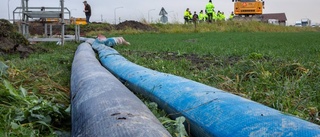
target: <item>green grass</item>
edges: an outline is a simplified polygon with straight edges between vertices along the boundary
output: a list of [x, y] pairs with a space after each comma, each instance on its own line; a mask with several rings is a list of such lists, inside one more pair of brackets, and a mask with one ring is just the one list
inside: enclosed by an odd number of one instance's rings
[[[180, 76], [206, 84], [261, 103], [286, 113], [298, 116], [313, 123], [320, 124], [319, 118], [320, 102], [320, 64], [319, 35], [320, 31], [316, 28], [306, 28], [286, 27], [262, 24], [254, 22], [249, 23], [237, 22], [224, 22], [213, 24], [200, 24], [195, 31], [193, 25], [169, 24], [150, 24], [160, 30], [156, 32], [147, 32], [131, 29], [119, 31], [114, 30], [106, 31], [100, 30], [111, 28], [102, 24], [87, 26], [81, 30], [86, 30], [88, 37], [94, 36], [98, 33], [102, 33], [109, 37], [116, 36], [123, 36], [132, 45], [115, 47], [121, 54], [131, 61], [148, 68]], [[0, 73], [0, 136], [56, 136], [60, 134], [69, 135], [70, 129], [69, 96], [71, 65], [76, 47], [80, 44], [74, 43], [68, 43], [64, 46], [58, 46], [53, 43], [40, 43], [35, 46], [40, 50], [25, 59], [20, 59], [18, 55], [5, 55], [0, 57], [0, 60], [10, 67], [5, 74]], [[157, 110], [156, 104], [148, 101], [144, 98], [139, 96], [173, 135], [186, 135], [181, 129], [183, 118], [173, 121], [167, 118], [163, 110]]]
[[0, 111], [1, 120], [0, 129], [0, 136], [51, 136], [66, 135], [70, 134], [71, 126], [69, 104], [69, 94], [71, 67], [74, 52], [77, 46], [76, 44], [68, 44], [64, 47], [55, 45], [54, 43], [43, 43], [36, 46], [40, 49], [45, 49], [32, 54], [26, 59], [21, 59], [16, 55], [6, 55], [1, 57], [0, 60], [6, 62], [4, 63], [10, 67], [5, 74], [1, 76], [0, 91], [1, 104]]
[[193, 53], [203, 55], [209, 54], [218, 56], [225, 55], [248, 55], [254, 52], [281, 58], [286, 58], [291, 60], [298, 59], [303, 59], [300, 61], [305, 61], [310, 60], [314, 61], [320, 58], [316, 56], [319, 52], [318, 43], [320, 43], [320, 39], [318, 37], [320, 33], [318, 32], [290, 33], [281, 33], [259, 32], [254, 33], [248, 32], [242, 32], [238, 33], [230, 32], [208, 32], [206, 33], [197, 33], [175, 34], [150, 34], [128, 35], [124, 35], [134, 46], [128, 48], [133, 50], [137, 49], [145, 51], [158, 51], [175, 52], [179, 51], [182, 53]]
[[208, 32], [204, 33], [149, 34], [129, 35], [124, 36], [133, 45], [128, 46], [116, 47], [119, 52], [133, 62], [152, 69], [181, 76], [222, 89], [227, 91], [253, 100], [282, 111], [289, 114], [295, 115], [315, 123], [320, 124], [319, 117], [320, 101], [320, 90], [319, 86], [320, 76], [320, 65], [319, 61], [320, 57], [319, 44], [319, 32], [287, 32], [283, 33], [261, 32], [241, 32], [237, 33], [231, 32]]
[[235, 21], [228, 21], [224, 22], [214, 22], [213, 24], [203, 23], [197, 24], [196, 27], [192, 24], [185, 24], [187, 25], [181, 24], [150, 24], [155, 27], [160, 31], [158, 32], [171, 33], [176, 33], [197, 32], [213, 32], [211, 31], [218, 32], [291, 32], [312, 31], [319, 31], [320, 28], [305, 27], [281, 26], [257, 22]]

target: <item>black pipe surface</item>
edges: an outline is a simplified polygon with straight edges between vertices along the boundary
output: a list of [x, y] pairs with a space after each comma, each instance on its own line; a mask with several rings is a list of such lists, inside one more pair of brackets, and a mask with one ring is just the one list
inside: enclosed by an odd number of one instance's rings
[[107, 70], [99, 63], [91, 46], [87, 43], [82, 43], [76, 51], [72, 65], [71, 84], [71, 104], [72, 126], [72, 136], [75, 137], [85, 136], [92, 137], [171, 137], [170, 133], [166, 130], [148, 108], [144, 105], [142, 101], [138, 98]]

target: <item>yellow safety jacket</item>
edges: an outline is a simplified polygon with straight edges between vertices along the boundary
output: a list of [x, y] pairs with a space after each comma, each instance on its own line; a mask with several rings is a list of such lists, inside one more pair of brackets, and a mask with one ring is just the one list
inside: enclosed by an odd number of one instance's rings
[[199, 20], [202, 21], [204, 20], [204, 15], [205, 14], [201, 13], [199, 15]]
[[184, 13], [184, 17], [188, 17], [188, 19], [190, 15], [189, 11], [185, 11]]
[[214, 20], [218, 20], [218, 17], [216, 13], [214, 11], [213, 14], [213, 18]]
[[214, 7], [214, 6], [210, 1], [206, 6], [206, 8], [205, 8], [207, 12], [208, 13], [213, 13]]
[[233, 19], [234, 15], [231, 14], [229, 17], [229, 19]]

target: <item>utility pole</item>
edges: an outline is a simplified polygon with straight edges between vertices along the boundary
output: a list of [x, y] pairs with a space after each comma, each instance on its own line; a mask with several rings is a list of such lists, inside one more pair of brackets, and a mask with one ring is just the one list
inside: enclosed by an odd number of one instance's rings
[[116, 20], [116, 10], [120, 8], [124, 8], [122, 7], [118, 7], [114, 9], [114, 15], [115, 25], [117, 21]]
[[10, 0], [8, 0], [8, 4], [7, 2], [8, 6], [8, 19], [10, 22], [10, 5], [9, 4]]
[[149, 10], [148, 11], [148, 21], [150, 24], [150, 16], [149, 18], [150, 14], [149, 16], [150, 11], [152, 11], [156, 9], [151, 9]]

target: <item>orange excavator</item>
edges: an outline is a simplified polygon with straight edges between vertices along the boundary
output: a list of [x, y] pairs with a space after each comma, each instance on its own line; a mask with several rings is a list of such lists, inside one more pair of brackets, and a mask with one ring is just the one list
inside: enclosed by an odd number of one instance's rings
[[234, 19], [239, 20], [252, 20], [261, 21], [261, 16], [263, 12], [264, 6], [264, 1], [262, 0], [232, 0], [233, 3], [234, 1], [234, 15], [235, 13]]

